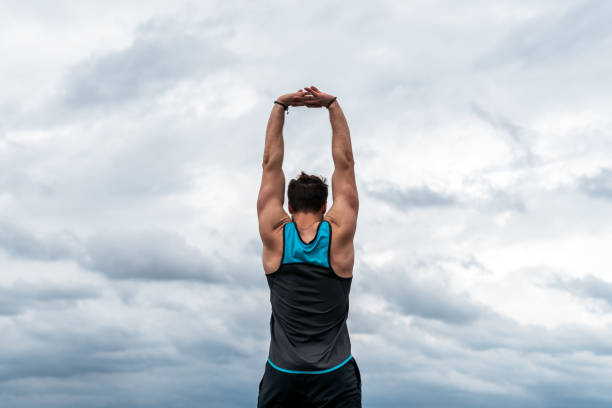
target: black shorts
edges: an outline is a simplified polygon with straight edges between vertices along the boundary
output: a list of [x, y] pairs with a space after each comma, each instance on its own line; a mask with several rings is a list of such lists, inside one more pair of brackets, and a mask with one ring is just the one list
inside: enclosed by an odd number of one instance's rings
[[361, 378], [359, 368], [353, 356], [347, 363], [332, 371], [321, 374], [296, 374], [279, 371], [266, 362], [265, 371], [259, 385], [258, 408], [295, 408], [306, 407], [329, 408], [333, 407], [344, 408], [361, 407]]

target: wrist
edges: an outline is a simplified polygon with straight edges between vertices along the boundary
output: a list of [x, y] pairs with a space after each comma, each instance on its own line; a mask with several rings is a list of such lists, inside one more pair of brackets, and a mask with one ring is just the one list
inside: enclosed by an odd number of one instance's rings
[[338, 104], [337, 97], [334, 97], [331, 101], [327, 102], [328, 103], [324, 106], [328, 109], [331, 109], [335, 108], [339, 106]]
[[277, 100], [274, 101], [274, 105], [273, 112], [275, 108], [276, 110], [280, 112], [286, 112], [288, 115], [289, 111], [288, 109], [290, 105], [285, 103], [284, 102], [277, 99]]

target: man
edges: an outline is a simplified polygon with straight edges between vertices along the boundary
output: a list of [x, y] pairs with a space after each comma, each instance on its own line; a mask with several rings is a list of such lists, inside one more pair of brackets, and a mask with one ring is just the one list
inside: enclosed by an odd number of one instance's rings
[[[263, 175], [257, 203], [260, 236], [263, 242], [263, 265], [269, 287], [272, 312], [270, 321], [271, 339], [265, 370], [259, 385], [258, 407], [361, 407], [361, 379], [358, 366], [353, 356], [346, 322], [349, 308], [349, 296], [354, 260], [354, 239], [358, 210], [358, 200], [350, 135], [347, 122], [336, 98], [312, 86], [279, 97], [273, 106], [267, 127], [263, 163]], [[332, 178], [333, 204], [327, 214], [327, 185], [324, 179], [304, 173], [290, 182], [288, 189], [288, 207], [291, 217], [283, 210], [285, 181], [282, 166], [284, 151], [282, 130], [286, 111], [290, 106], [327, 107], [332, 129], [332, 155], [335, 169]]]

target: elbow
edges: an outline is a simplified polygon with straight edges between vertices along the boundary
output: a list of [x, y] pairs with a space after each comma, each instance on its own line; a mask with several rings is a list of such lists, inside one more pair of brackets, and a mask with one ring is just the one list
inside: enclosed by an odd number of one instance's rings
[[282, 167], [283, 157], [281, 156], [265, 156], [262, 162], [262, 166], [264, 169], [267, 168], [273, 168]]
[[351, 149], [341, 149], [343, 150], [337, 149], [339, 150], [332, 150], [333, 161], [335, 166], [354, 166], [354, 158], [353, 153]]
[[355, 163], [354, 160], [352, 153], [348, 154], [345, 154], [341, 156], [335, 157], [334, 158], [334, 165], [336, 168], [349, 169], [354, 168]]

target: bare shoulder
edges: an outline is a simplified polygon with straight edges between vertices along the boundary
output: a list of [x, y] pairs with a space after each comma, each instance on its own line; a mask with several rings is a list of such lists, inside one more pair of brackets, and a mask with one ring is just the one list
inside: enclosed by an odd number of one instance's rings
[[356, 230], [357, 215], [356, 211], [344, 210], [346, 211], [339, 211], [333, 205], [331, 210], [324, 216], [324, 220], [329, 222], [331, 229], [330, 262], [330, 266], [337, 275], [346, 278], [352, 277], [354, 262], [354, 238]]
[[286, 217], [279, 221], [271, 230], [266, 233], [267, 237], [263, 240], [262, 260], [265, 274], [270, 274], [278, 270], [282, 261], [283, 243], [283, 232], [285, 224], [291, 221], [290, 217]]

